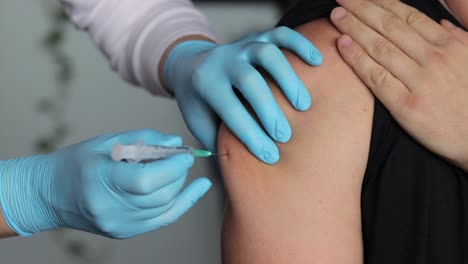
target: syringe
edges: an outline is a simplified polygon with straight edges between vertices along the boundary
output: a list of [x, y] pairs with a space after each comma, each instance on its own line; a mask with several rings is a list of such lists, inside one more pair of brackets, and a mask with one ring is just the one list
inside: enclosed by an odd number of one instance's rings
[[167, 158], [173, 155], [184, 153], [192, 155], [195, 157], [210, 157], [213, 155], [219, 155], [206, 150], [201, 150], [186, 146], [178, 147], [170, 147], [155, 145], [146, 145], [142, 144], [130, 145], [123, 145], [118, 143], [113, 145], [112, 154], [112, 159], [115, 161], [124, 161], [137, 163], [140, 162], [148, 162], [155, 161]]

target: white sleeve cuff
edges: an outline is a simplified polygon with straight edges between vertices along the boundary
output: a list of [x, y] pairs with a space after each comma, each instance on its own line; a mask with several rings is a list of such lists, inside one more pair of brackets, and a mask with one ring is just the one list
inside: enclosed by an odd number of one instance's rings
[[134, 76], [137, 83], [155, 95], [172, 96], [163, 86], [159, 78], [158, 69], [159, 63], [166, 49], [179, 38], [189, 35], [201, 35], [211, 39], [215, 40], [215, 34], [206, 18], [193, 7], [191, 3], [188, 5], [172, 10], [159, 10], [161, 15], [149, 23], [136, 42], [133, 51], [131, 64], [133, 65]]

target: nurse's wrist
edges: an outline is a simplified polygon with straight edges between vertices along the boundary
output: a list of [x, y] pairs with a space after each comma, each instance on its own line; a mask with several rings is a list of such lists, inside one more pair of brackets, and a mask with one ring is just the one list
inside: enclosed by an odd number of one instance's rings
[[9, 228], [17, 234], [25, 237], [37, 233], [61, 227], [57, 224], [56, 218], [57, 214], [53, 211], [48, 200], [52, 196], [50, 190], [52, 187], [51, 179], [54, 172], [55, 162], [51, 157], [53, 156], [49, 154], [18, 158], [4, 161], [0, 161], [0, 203], [4, 219]]
[[211, 43], [216, 44], [216, 41], [212, 39], [202, 35], [188, 35], [190, 36], [185, 36], [180, 38], [175, 41], [170, 45], [168, 47], [163, 54], [159, 63], [158, 67], [158, 71], [157, 73], [161, 82], [161, 83], [166, 90], [171, 92], [172, 93], [173, 93], [172, 89], [168, 86], [166, 81], [164, 77], [165, 68], [167, 59], [169, 55], [174, 48], [180, 44], [184, 42], [195, 40], [204, 41]]

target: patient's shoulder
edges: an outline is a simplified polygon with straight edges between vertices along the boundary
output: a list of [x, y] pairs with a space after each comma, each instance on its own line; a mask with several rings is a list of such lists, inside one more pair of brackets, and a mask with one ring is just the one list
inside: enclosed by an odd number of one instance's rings
[[[313, 67], [307, 64], [294, 54], [288, 51], [284, 51], [286, 57], [311, 94], [313, 101], [311, 109], [305, 112], [298, 112], [292, 107], [283, 95], [275, 82], [267, 78], [270, 87], [282, 109], [285, 113], [293, 129], [293, 136], [291, 142], [286, 144], [279, 144], [282, 158], [278, 166], [268, 166], [255, 159], [233, 135], [223, 126], [219, 133], [218, 144], [221, 152], [229, 152], [230, 156], [224, 157], [234, 163], [237, 156], [244, 166], [253, 166], [275, 171], [285, 163], [294, 163], [299, 159], [290, 150], [297, 149], [299, 144], [303, 148], [311, 146], [315, 143], [312, 153], [318, 152], [318, 147], [327, 145], [327, 149], [323, 149], [319, 151], [336, 152], [335, 158], [344, 157], [355, 152], [367, 152], [370, 139], [374, 99], [367, 87], [363, 84], [341, 57], [336, 47], [336, 41], [340, 34], [327, 19], [320, 19], [301, 25], [295, 29], [301, 33], [317, 46], [324, 56], [324, 64], [319, 67]], [[354, 147], [348, 152], [343, 152], [343, 148], [350, 145]], [[308, 157], [313, 154], [299, 154]]]
[[285, 52], [289, 61], [312, 95], [313, 103], [311, 109], [305, 112], [298, 112], [290, 105], [274, 82], [268, 81], [272, 91], [291, 124], [293, 135], [290, 143], [278, 144], [282, 159], [275, 165], [266, 165], [250, 154], [240, 141], [235, 138], [225, 126], [220, 127], [218, 138], [219, 152], [230, 154], [226, 156], [221, 156], [220, 165], [228, 195], [229, 205], [226, 215], [223, 236], [223, 263], [270, 263], [362, 263], [362, 256], [360, 206], [360, 191], [367, 162], [372, 124], [373, 98], [367, 89], [340, 57], [335, 47], [335, 42], [339, 34], [327, 20], [318, 20], [301, 26], [296, 29], [311, 40], [324, 54], [324, 64], [319, 67], [311, 67], [290, 52]]

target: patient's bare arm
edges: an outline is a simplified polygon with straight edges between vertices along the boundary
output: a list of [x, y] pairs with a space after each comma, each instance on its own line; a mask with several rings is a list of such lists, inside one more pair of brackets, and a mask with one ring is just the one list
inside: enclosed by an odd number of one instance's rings
[[11, 230], [11, 229], [6, 222], [0, 207], [0, 239], [9, 237], [16, 236], [17, 234]]
[[372, 123], [373, 107], [373, 98], [368, 90], [342, 60], [335, 47], [335, 42], [339, 34], [327, 20], [319, 20], [302, 25], [296, 29], [310, 39], [323, 52], [325, 60], [323, 66], [315, 68], [308, 66], [293, 55], [286, 53], [288, 59], [309, 90], [314, 100], [311, 110], [303, 113], [295, 111], [290, 105], [273, 82], [269, 82], [277, 100], [290, 121], [293, 131], [293, 137], [290, 143], [280, 145], [281, 161], [275, 166], [267, 165], [256, 159], [223, 125], [220, 130], [218, 141], [219, 151], [230, 155], [221, 157], [220, 164], [229, 198], [223, 230], [223, 260], [225, 264], [259, 264], [292, 263], [297, 264], [308, 263], [332, 264], [339, 263], [362, 263], [362, 247], [360, 205], [360, 192], [368, 156]]

